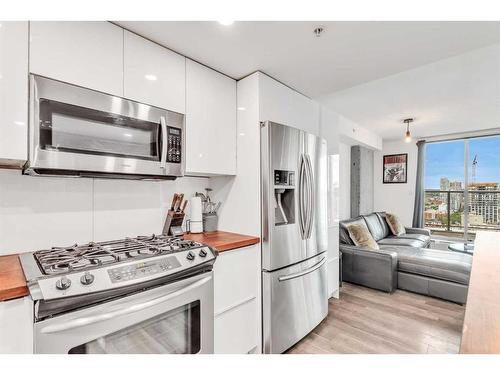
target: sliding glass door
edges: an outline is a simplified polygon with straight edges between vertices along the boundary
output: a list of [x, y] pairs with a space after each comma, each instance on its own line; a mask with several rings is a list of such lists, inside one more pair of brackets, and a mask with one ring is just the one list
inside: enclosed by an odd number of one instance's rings
[[426, 147], [425, 184], [426, 189], [424, 214], [426, 227], [439, 234], [451, 237], [462, 237], [467, 240], [473, 240], [478, 230], [485, 230], [500, 231], [500, 136], [472, 138], [442, 142], [429, 142]]

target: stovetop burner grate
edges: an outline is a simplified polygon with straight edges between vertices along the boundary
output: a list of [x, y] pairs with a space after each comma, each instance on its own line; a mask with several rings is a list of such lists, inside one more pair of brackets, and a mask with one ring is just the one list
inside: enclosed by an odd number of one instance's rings
[[46, 275], [62, 274], [119, 262], [128, 259], [137, 259], [177, 252], [195, 247], [200, 246], [197, 242], [169, 236], [159, 235], [154, 235], [150, 236], [141, 236], [134, 238], [127, 238], [120, 240], [97, 242], [92, 242], [80, 246], [76, 244], [66, 247], [53, 247], [50, 249], [37, 251], [33, 254], [42, 273]]

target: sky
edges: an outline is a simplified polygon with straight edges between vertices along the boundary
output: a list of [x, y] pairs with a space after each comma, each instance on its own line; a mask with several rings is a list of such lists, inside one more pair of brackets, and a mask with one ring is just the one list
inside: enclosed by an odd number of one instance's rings
[[[459, 141], [455, 141], [436, 143], [430, 143], [426, 145], [425, 185], [426, 189], [440, 189], [440, 177], [446, 177], [451, 181], [457, 180], [464, 182], [464, 140]], [[476, 168], [476, 182], [500, 182], [500, 136], [486, 137], [471, 139], [469, 141], [469, 182], [472, 182], [472, 160], [476, 154], [478, 162]]]

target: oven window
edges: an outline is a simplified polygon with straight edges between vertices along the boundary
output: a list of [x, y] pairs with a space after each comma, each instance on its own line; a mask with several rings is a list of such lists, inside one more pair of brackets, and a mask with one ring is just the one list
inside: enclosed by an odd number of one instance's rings
[[201, 332], [200, 301], [196, 301], [122, 330], [70, 349], [69, 354], [192, 354], [200, 352], [201, 342]]
[[40, 148], [50, 150], [75, 153], [116, 156], [156, 161], [160, 161], [161, 139], [160, 131], [161, 126], [157, 123], [137, 119], [124, 116], [44, 99], [40, 99]]

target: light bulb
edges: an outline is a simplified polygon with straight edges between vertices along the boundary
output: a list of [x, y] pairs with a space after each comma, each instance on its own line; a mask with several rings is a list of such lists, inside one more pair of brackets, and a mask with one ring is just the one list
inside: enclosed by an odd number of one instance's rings
[[406, 143], [410, 143], [412, 140], [412, 138], [409, 129], [407, 132], [406, 130], [405, 141]]

